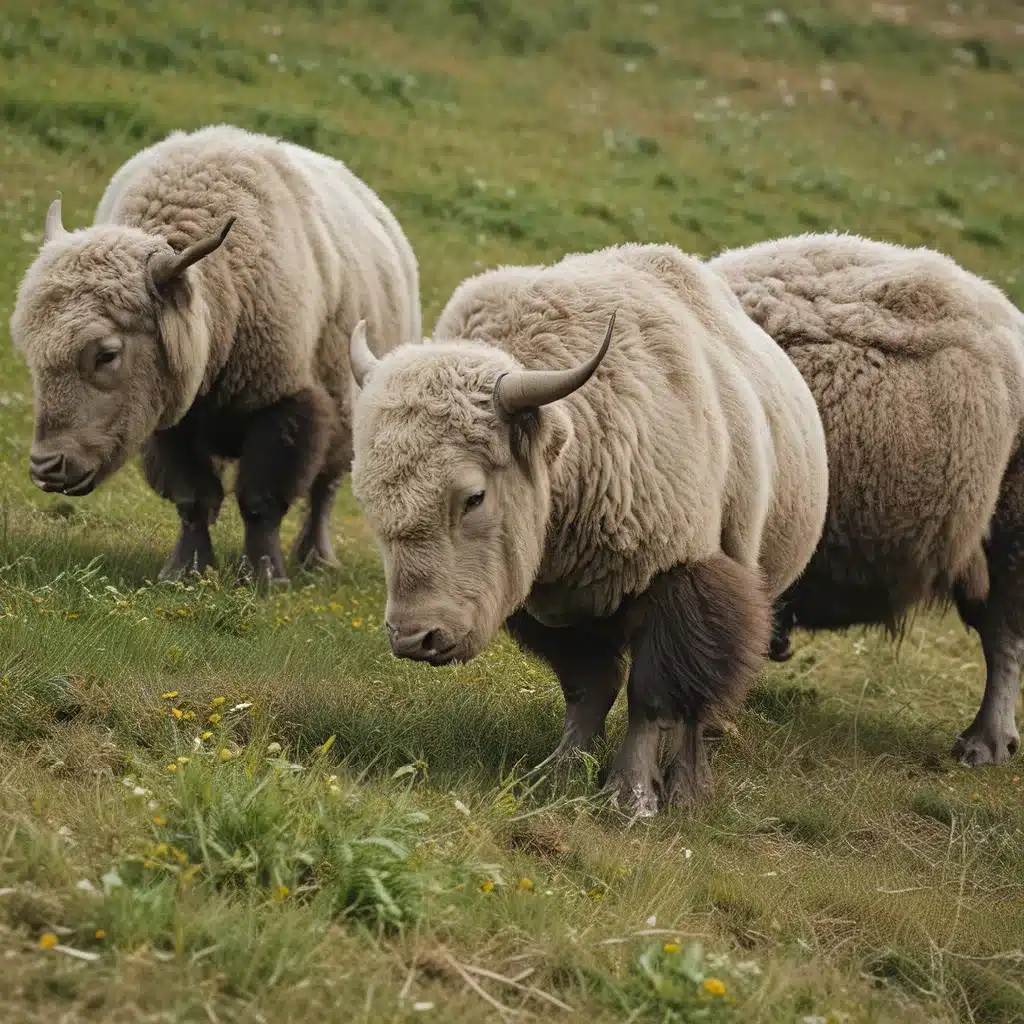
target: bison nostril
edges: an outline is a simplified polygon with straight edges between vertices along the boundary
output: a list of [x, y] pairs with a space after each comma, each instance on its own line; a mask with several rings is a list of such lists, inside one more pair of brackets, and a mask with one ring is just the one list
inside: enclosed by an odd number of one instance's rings
[[436, 634], [436, 630], [428, 630], [423, 636], [421, 643], [421, 647], [425, 650], [432, 650], [435, 648]]
[[40, 476], [48, 476], [63, 475], [65, 468], [65, 457], [60, 454], [39, 455], [32, 453], [30, 457], [30, 468], [33, 474]]

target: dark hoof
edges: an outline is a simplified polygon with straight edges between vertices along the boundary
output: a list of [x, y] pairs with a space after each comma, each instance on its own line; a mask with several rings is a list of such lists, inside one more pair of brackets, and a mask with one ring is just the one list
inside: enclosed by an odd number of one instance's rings
[[216, 562], [212, 554], [206, 555], [198, 551], [180, 552], [176, 549], [167, 560], [158, 575], [158, 581], [178, 581], [193, 575], [202, 575], [209, 567], [216, 567]]
[[338, 569], [341, 563], [334, 554], [329, 537], [324, 536], [315, 541], [304, 533], [299, 536], [294, 549], [294, 556], [297, 563], [303, 570], [330, 569]]
[[275, 560], [271, 555], [264, 555], [255, 564], [248, 556], [244, 558], [240, 566], [236, 580], [236, 585], [241, 587], [248, 586], [253, 586], [262, 593], [272, 585], [287, 583], [288, 577], [279, 558]]
[[658, 813], [659, 805], [657, 791], [654, 781], [635, 771], [612, 770], [609, 775], [606, 787], [617, 800], [620, 807], [635, 818], [652, 818]]
[[969, 767], [979, 767], [989, 765], [1001, 765], [1016, 755], [1020, 745], [1019, 736], [1014, 725], [1011, 732], [1009, 728], [993, 736], [986, 735], [983, 730], [972, 731], [968, 730], [958, 736], [953, 747], [952, 755], [962, 764]]

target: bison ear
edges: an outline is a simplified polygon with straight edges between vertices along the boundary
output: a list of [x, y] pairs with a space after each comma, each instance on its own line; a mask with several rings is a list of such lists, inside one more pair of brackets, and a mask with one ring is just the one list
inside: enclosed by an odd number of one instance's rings
[[572, 421], [565, 409], [558, 405], [553, 405], [541, 410], [541, 426], [540, 437], [544, 459], [550, 470], [557, 464], [573, 434], [573, 426]]

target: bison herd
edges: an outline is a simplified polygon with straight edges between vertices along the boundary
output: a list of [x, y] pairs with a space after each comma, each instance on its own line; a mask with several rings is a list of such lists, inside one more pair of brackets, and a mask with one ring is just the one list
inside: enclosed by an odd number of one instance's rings
[[328, 517], [344, 472], [380, 545], [387, 585], [386, 630], [393, 654], [437, 666], [473, 659], [502, 628], [552, 667], [566, 696], [564, 735], [552, 757], [563, 758], [593, 743], [625, 681], [629, 724], [607, 782], [637, 816], [699, 801], [710, 785], [705, 730], [742, 701], [766, 658], [788, 658], [790, 630], [880, 625], [898, 634], [916, 604], [952, 602], [981, 639], [988, 671], [976, 719], [957, 737], [953, 754], [969, 765], [1000, 764], [1017, 752], [1016, 711], [1024, 643], [1024, 317], [999, 290], [939, 253], [838, 234], [804, 234], [698, 259], [669, 244], [619, 244], [543, 266], [508, 266], [482, 272], [459, 285], [424, 339], [416, 257], [398, 222], [372, 190], [335, 158], [227, 125], [171, 136], [134, 156], [113, 175], [89, 228], [66, 231], [57, 199], [47, 214], [44, 243], [22, 281], [9, 327], [33, 378], [36, 418], [28, 471], [42, 490], [84, 497], [139, 452], [149, 486], [177, 507], [181, 534], [162, 571], [172, 577], [216, 565], [209, 532], [223, 502], [222, 464], [237, 460], [235, 493], [245, 530], [243, 571], [257, 580], [287, 577], [278, 534], [283, 516], [299, 497], [309, 503], [294, 554], [298, 564], [333, 564]]

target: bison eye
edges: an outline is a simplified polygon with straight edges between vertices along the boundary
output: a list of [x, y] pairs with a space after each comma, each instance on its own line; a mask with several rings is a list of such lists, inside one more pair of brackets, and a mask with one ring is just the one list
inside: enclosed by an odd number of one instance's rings
[[468, 496], [465, 502], [465, 508], [467, 512], [483, 503], [485, 495], [484, 490], [474, 492]]
[[111, 349], [100, 349], [97, 353], [95, 359], [95, 367], [99, 368], [110, 365], [116, 362], [120, 355], [120, 351], [116, 349]]

